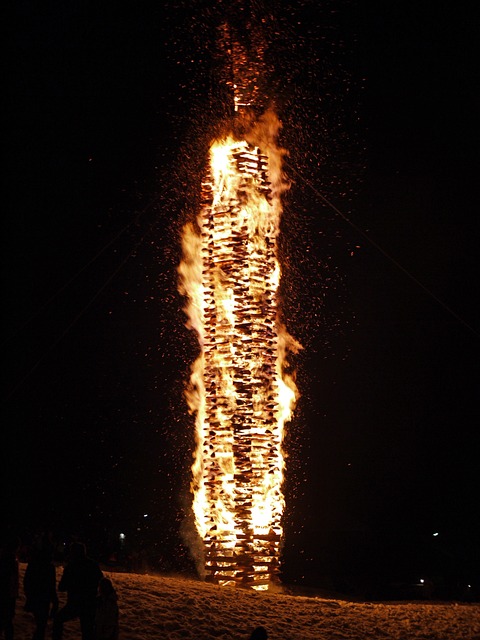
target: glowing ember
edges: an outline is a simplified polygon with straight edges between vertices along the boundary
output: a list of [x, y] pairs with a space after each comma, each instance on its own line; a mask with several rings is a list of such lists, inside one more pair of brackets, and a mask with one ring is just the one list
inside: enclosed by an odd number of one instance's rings
[[[297, 393], [292, 379], [283, 374], [287, 349], [298, 348], [279, 320], [277, 302], [280, 269], [276, 254], [276, 245], [281, 213], [280, 195], [286, 186], [281, 177], [281, 151], [274, 145], [280, 122], [272, 112], [267, 112], [240, 140], [232, 134], [211, 145], [208, 175], [203, 184], [203, 204], [196, 226], [187, 224], [183, 234], [183, 260], [180, 266], [180, 291], [188, 296], [189, 324], [198, 334], [202, 352], [192, 367], [191, 382], [187, 395], [190, 408], [196, 415], [196, 450], [193, 468], [193, 507], [197, 529], [204, 543], [206, 579], [223, 584], [239, 584], [265, 590], [278, 570], [284, 500], [282, 489], [284, 462], [282, 451], [284, 424], [290, 417]], [[241, 96], [236, 92], [235, 109], [248, 105], [244, 89]]]

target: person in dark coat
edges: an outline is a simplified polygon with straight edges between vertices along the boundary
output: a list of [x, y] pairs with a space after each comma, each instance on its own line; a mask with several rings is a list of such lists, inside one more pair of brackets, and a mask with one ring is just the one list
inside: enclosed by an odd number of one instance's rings
[[119, 634], [119, 613], [117, 601], [117, 595], [111, 580], [107, 578], [101, 578], [99, 585], [99, 595], [97, 599], [97, 604], [95, 622], [95, 640], [118, 640]]
[[35, 619], [36, 627], [32, 640], [44, 640], [48, 619], [50, 614], [54, 616], [58, 609], [58, 599], [56, 591], [56, 576], [55, 567], [52, 561], [52, 551], [47, 547], [33, 550], [24, 575], [25, 611], [32, 613]]
[[3, 632], [5, 640], [13, 640], [14, 636], [14, 627], [13, 622], [15, 614], [15, 607], [19, 589], [19, 566], [17, 557], [17, 553], [21, 542], [16, 537], [12, 537], [1, 544], [0, 551], [0, 633]]
[[67, 592], [67, 604], [55, 615], [53, 623], [52, 640], [61, 640], [63, 633], [63, 626], [65, 622], [79, 618], [82, 632], [82, 640], [93, 640], [96, 606], [96, 600], [99, 583], [103, 575], [97, 562], [87, 556], [85, 547], [82, 543], [74, 542], [70, 548], [69, 559], [64, 569], [63, 574], [58, 586], [59, 592]]

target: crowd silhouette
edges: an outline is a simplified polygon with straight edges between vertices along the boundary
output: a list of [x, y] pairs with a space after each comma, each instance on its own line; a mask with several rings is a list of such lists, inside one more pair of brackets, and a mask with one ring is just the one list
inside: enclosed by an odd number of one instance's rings
[[[31, 640], [45, 640], [49, 620], [52, 620], [51, 640], [62, 640], [64, 623], [79, 619], [82, 640], [119, 640], [119, 612], [116, 592], [111, 580], [103, 575], [98, 563], [87, 555], [85, 544], [78, 542], [72, 542], [66, 554], [62, 576], [57, 587], [56, 580], [56, 568], [54, 562], [54, 546], [47, 536], [40, 536], [25, 552], [27, 563], [23, 583], [25, 599], [24, 610], [32, 614], [34, 627]], [[19, 538], [6, 536], [0, 542], [0, 636], [7, 640], [14, 640], [14, 622], [16, 602], [19, 596], [19, 566], [18, 557], [20, 542]], [[57, 591], [66, 593], [66, 604], [60, 607]]]
[[20, 544], [19, 539], [14, 536], [9, 536], [1, 543], [0, 554], [0, 634], [3, 632], [5, 640], [13, 640], [14, 636], [14, 629], [13, 622], [15, 614], [15, 610], [16, 600], [19, 594], [19, 567], [17, 555]]
[[79, 618], [83, 640], [94, 640], [96, 607], [98, 590], [103, 574], [97, 562], [87, 556], [85, 545], [79, 542], [73, 542], [70, 547], [68, 559], [58, 586], [58, 591], [67, 593], [67, 603], [55, 613], [53, 620], [52, 640], [61, 640], [63, 635], [63, 626], [65, 622]]
[[56, 585], [56, 571], [53, 562], [53, 549], [48, 545], [44, 544], [41, 548], [35, 548], [31, 551], [29, 561], [24, 576], [25, 610], [32, 613], [34, 618], [36, 627], [33, 636], [33, 640], [44, 640], [49, 617], [54, 617], [58, 610], [58, 599]]
[[[22, 559], [27, 561], [23, 582], [23, 589], [25, 597], [24, 610], [32, 615], [32, 640], [45, 640], [51, 620], [51, 640], [62, 640], [64, 623], [79, 620], [82, 640], [119, 640], [119, 611], [117, 594], [111, 579], [104, 576], [98, 562], [89, 557], [84, 543], [76, 541], [71, 543], [63, 560], [63, 572], [57, 586], [56, 576], [55, 545], [47, 534], [36, 538], [28, 549], [23, 548]], [[20, 590], [19, 563], [20, 540], [14, 536], [0, 539], [0, 638], [15, 640], [14, 625], [15, 609]], [[251, 634], [248, 640], [269, 640], [265, 627], [257, 626]], [[66, 594], [66, 602], [61, 608], [57, 591]]]

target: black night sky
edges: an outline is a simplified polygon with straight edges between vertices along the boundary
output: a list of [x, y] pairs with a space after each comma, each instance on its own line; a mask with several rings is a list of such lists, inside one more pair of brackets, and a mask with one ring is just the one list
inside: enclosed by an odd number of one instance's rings
[[[437, 575], [469, 576], [480, 570], [480, 521], [478, 499], [480, 327], [478, 323], [478, 35], [473, 2], [427, 1], [356, 2], [275, 1], [251, 3], [268, 35], [266, 84], [283, 124], [280, 143], [289, 151], [285, 171], [292, 184], [286, 196], [281, 249], [284, 261], [284, 317], [290, 331], [305, 347], [295, 360], [301, 399], [286, 438], [287, 460], [284, 579], [316, 585], [324, 575], [369, 574], [402, 566]], [[78, 2], [16, 2], [8, 37], [5, 202], [2, 233], [3, 317], [2, 521], [25, 536], [43, 526], [62, 536], [81, 535], [100, 553], [123, 531], [137, 544], [144, 544], [164, 569], [188, 565], [179, 532], [186, 511], [193, 435], [182, 389], [195, 353], [195, 338], [184, 328], [183, 302], [176, 290], [180, 224], [195, 211], [206, 146], [229, 109], [216, 42], [219, 25], [227, 18], [241, 22], [250, 5], [199, 0], [120, 4]], [[324, 203], [323, 196], [339, 209], [350, 223]]]

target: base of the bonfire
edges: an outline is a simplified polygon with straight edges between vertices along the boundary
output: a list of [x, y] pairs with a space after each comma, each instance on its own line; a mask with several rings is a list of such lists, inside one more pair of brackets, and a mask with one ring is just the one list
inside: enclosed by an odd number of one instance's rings
[[230, 573], [235, 573], [235, 575], [227, 575], [223, 569], [217, 570], [212, 567], [207, 567], [205, 579], [205, 582], [222, 586], [231, 586], [239, 588], [262, 590], [268, 590], [270, 586], [278, 582], [276, 575], [264, 574], [259, 575], [250, 573], [244, 574], [237, 571], [227, 572]]
[[[267, 590], [269, 586], [278, 582], [279, 566], [279, 551], [280, 535], [271, 533], [256, 537], [255, 542], [259, 547], [253, 554], [251, 550], [235, 552], [226, 554], [224, 549], [218, 549], [213, 542], [206, 550], [205, 575], [205, 581], [215, 584], [260, 590]], [[243, 542], [247, 542], [246, 537]], [[247, 541], [252, 543], [251, 539]]]

